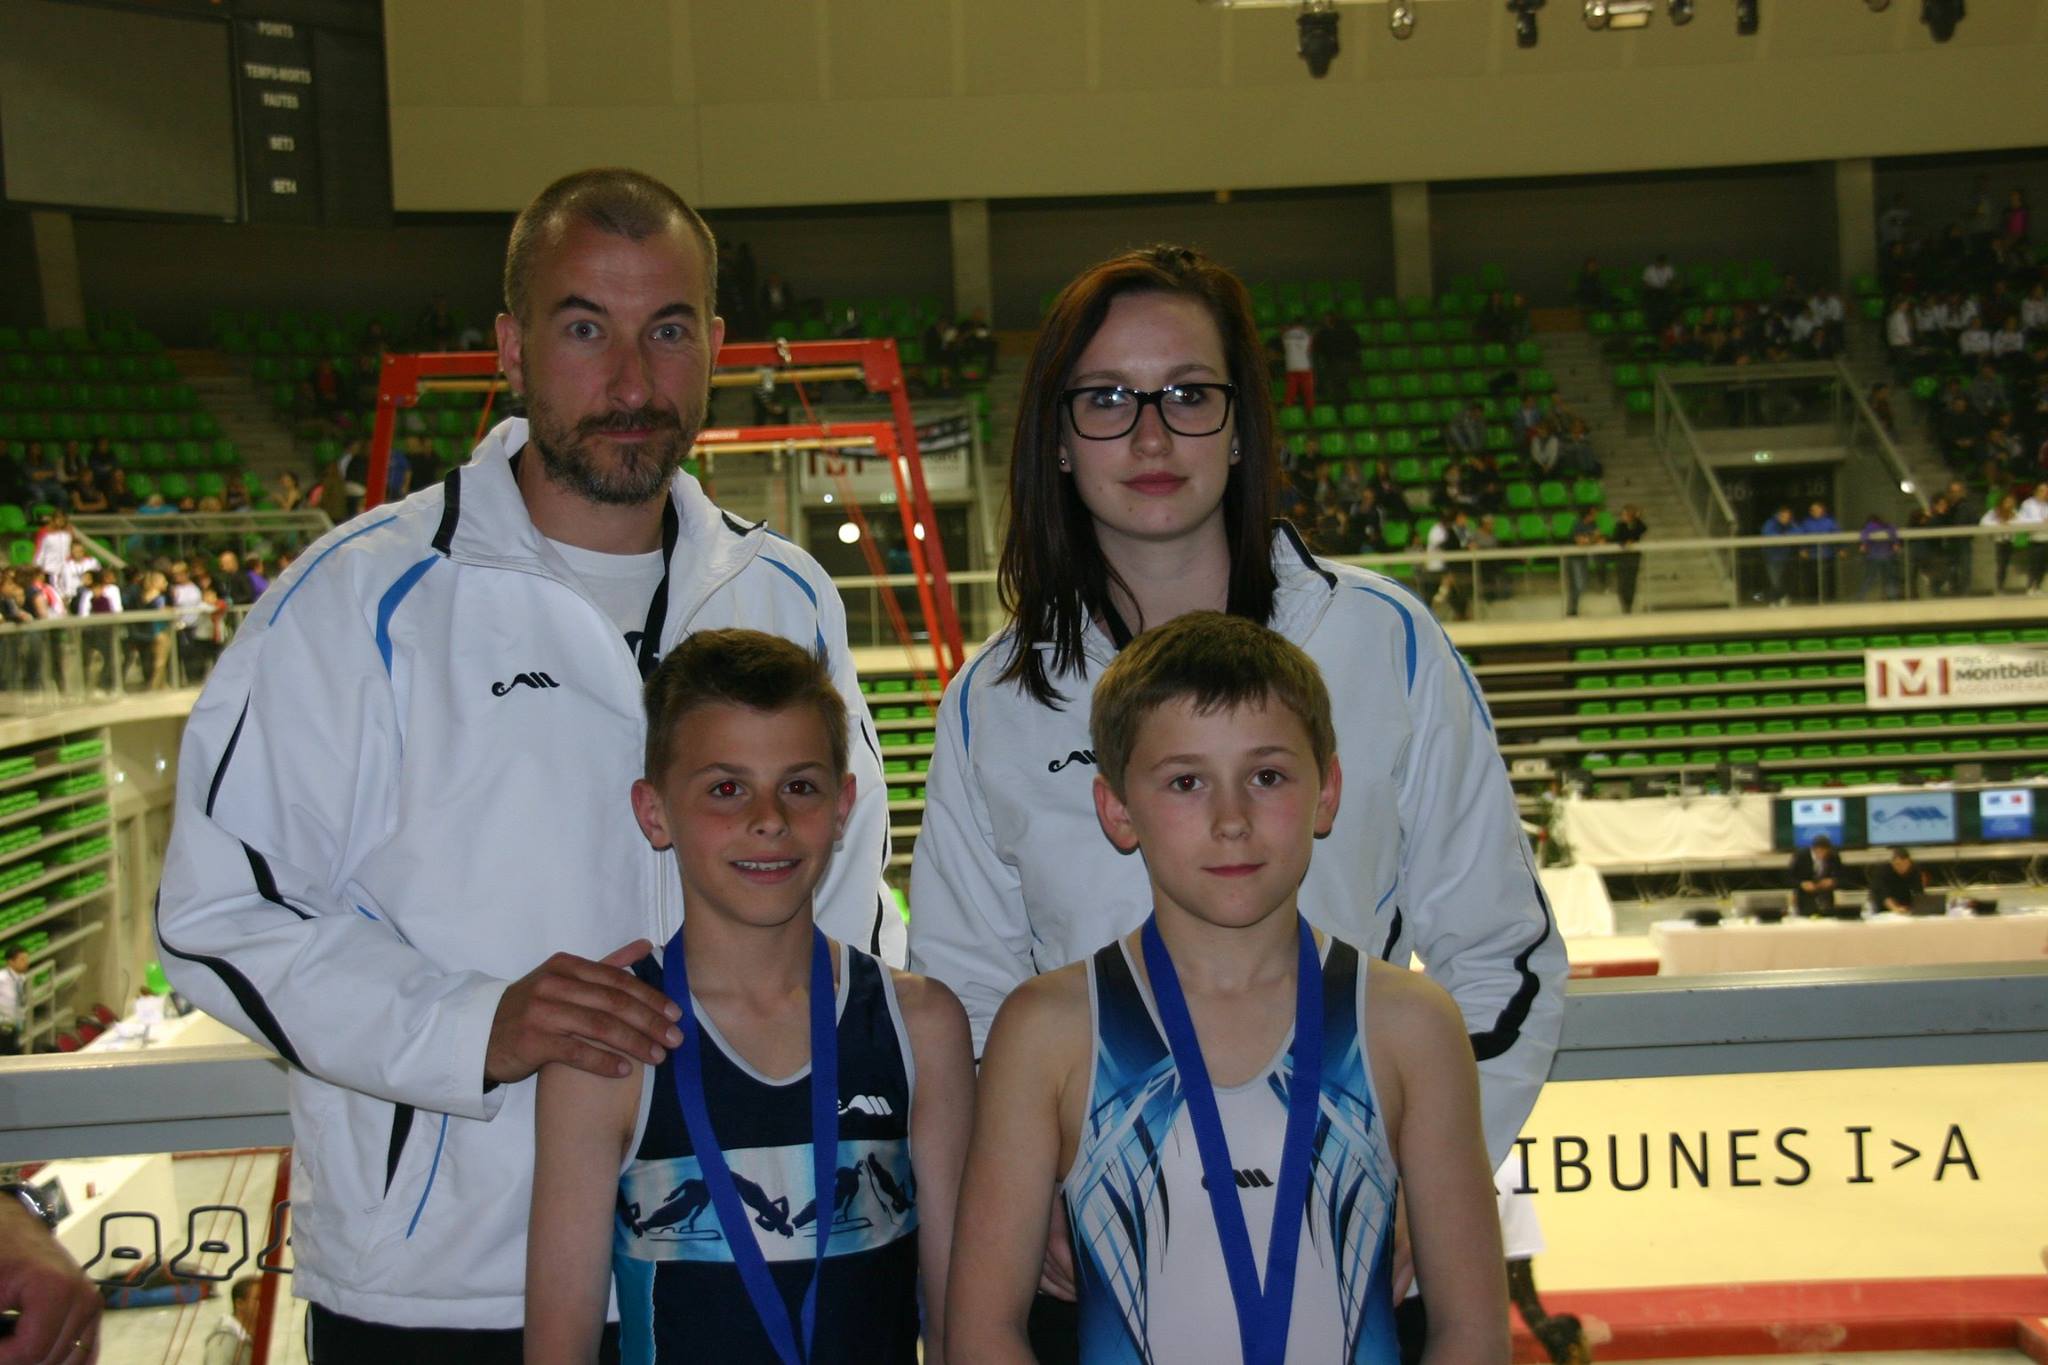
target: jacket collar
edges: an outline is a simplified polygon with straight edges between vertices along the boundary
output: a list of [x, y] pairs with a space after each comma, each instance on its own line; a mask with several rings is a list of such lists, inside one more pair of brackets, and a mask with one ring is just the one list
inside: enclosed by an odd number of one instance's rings
[[[522, 418], [508, 418], [493, 427], [468, 462], [446, 480], [441, 522], [433, 540], [434, 548], [458, 562], [517, 569], [575, 582], [572, 572], [533, 524], [515, 480], [511, 461], [528, 443], [528, 422]], [[749, 525], [719, 510], [694, 476], [679, 470], [671, 483], [670, 498], [676, 531], [669, 545], [670, 602], [695, 603], [715, 585], [741, 570], [761, 549], [770, 534], [763, 524]]]

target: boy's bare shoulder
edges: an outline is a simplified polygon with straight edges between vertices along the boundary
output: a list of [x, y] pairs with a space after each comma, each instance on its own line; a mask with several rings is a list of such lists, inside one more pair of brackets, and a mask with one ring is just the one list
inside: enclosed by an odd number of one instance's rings
[[1422, 973], [1367, 957], [1366, 1003], [1368, 1031], [1374, 1036], [1426, 1046], [1454, 1039], [1460, 1047], [1469, 1046], [1463, 1015], [1449, 993]]
[[1007, 1050], [1043, 1052], [1049, 1054], [1062, 1052], [1071, 1044], [1087, 1042], [1092, 1028], [1086, 962], [1077, 962], [1031, 978], [1012, 990], [999, 1010], [991, 1030], [987, 1051]]
[[941, 981], [900, 968], [888, 967], [899, 1007], [908, 1023], [913, 1017], [942, 1023], [956, 1017], [965, 1021], [965, 1012], [956, 995]]

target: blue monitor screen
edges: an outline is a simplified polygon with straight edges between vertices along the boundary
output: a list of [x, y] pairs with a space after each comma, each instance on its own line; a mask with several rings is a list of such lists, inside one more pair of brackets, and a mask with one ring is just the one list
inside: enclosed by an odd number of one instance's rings
[[1793, 846], [1800, 848], [1810, 847], [1816, 836], [1825, 835], [1837, 849], [1842, 846], [1844, 835], [1843, 799], [1836, 797], [1822, 798], [1799, 798], [1792, 801]]
[[1990, 790], [1979, 792], [1979, 809], [1982, 837], [1987, 840], [2027, 839], [2033, 836], [2034, 793], [2030, 788]]
[[1953, 843], [1957, 835], [1955, 798], [1953, 792], [1922, 792], [1874, 794], [1867, 798], [1867, 831], [1869, 843], [1876, 846]]

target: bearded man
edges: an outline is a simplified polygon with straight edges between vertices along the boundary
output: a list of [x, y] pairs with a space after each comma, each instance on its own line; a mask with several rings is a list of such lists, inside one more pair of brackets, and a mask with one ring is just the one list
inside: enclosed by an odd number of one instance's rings
[[163, 960], [185, 996], [278, 1053], [292, 1067], [294, 1292], [310, 1300], [314, 1358], [324, 1361], [520, 1361], [536, 1069], [550, 1062], [624, 1076], [627, 1056], [655, 1062], [682, 1040], [668, 999], [620, 969], [672, 935], [683, 913], [674, 872], [637, 832], [627, 790], [643, 759], [642, 680], [664, 652], [693, 630], [739, 626], [776, 632], [824, 654], [861, 737], [852, 747], [859, 800], [815, 902], [825, 932], [900, 962], [903, 930], [882, 892], [889, 838], [879, 751], [845, 642], [843, 605], [821, 568], [793, 545], [721, 512], [680, 466], [702, 425], [724, 324], [715, 316], [716, 246], [704, 222], [669, 188], [638, 172], [600, 168], [557, 180], [520, 215], [510, 235], [496, 335], [502, 368], [529, 416], [501, 422], [446, 482], [336, 527], [273, 585], [214, 670], [186, 731], [156, 927]]

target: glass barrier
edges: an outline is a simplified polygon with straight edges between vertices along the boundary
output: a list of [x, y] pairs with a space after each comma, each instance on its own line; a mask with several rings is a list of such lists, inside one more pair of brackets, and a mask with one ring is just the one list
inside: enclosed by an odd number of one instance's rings
[[209, 560], [223, 549], [262, 556], [273, 568], [281, 554], [295, 554], [332, 527], [331, 519], [316, 509], [281, 512], [82, 515], [72, 518], [72, 525], [122, 563], [140, 559]]
[[[2048, 537], [2017, 524], [2009, 530], [1981, 526], [1900, 529], [1870, 538], [1859, 528], [1830, 534], [1643, 540], [1634, 552], [1603, 544], [1387, 554], [1330, 557], [1385, 573], [1407, 584], [1445, 621], [1523, 621], [1789, 605], [1981, 597], [2024, 592], [2048, 578]], [[835, 577], [847, 610], [849, 639], [855, 647], [900, 645], [880, 593], [893, 591], [919, 645], [924, 642], [912, 575]], [[964, 633], [971, 647], [1007, 624], [997, 600], [992, 570], [950, 574]]]
[[[1516, 1321], [1520, 1360], [1540, 1360], [1575, 1331], [1592, 1358], [1691, 1358], [1857, 1351], [2016, 1347], [2023, 1319], [2044, 1313], [2040, 1256], [2048, 1190], [2035, 1171], [2048, 1134], [2048, 1106], [2028, 1101], [2048, 1084], [2048, 964], [1573, 981], [1551, 1080], [1499, 1173], [1511, 1254], [1528, 1257], [1542, 1311]], [[127, 1020], [81, 1054], [0, 1061], [9, 1102], [0, 1106], [0, 1163], [63, 1202], [59, 1239], [107, 1290], [107, 1360], [198, 1360], [195, 1344], [228, 1312], [227, 1287], [253, 1275], [265, 1299], [271, 1360], [299, 1361], [301, 1306], [290, 1301], [292, 1184], [285, 1065], [260, 1047], [216, 1042], [222, 1027], [201, 1015], [135, 1026]]]
[[0, 627], [0, 715], [39, 714], [133, 695], [193, 688], [202, 684], [251, 607], [218, 604], [54, 619]]

